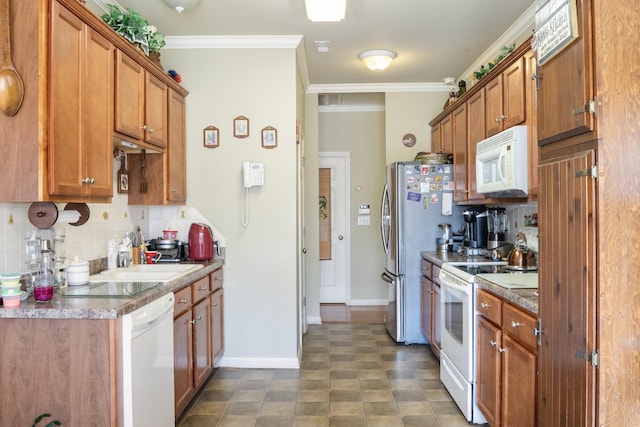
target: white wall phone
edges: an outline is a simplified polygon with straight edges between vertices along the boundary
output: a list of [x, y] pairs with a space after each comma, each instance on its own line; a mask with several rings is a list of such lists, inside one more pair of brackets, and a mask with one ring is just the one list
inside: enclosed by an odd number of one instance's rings
[[244, 203], [242, 207], [242, 224], [245, 228], [249, 222], [249, 205], [248, 190], [255, 186], [263, 186], [265, 181], [264, 170], [264, 163], [255, 163], [247, 161], [243, 161], [243, 195]]
[[254, 186], [260, 186], [264, 185], [264, 163], [254, 163], [247, 161], [243, 161], [243, 184], [244, 188], [250, 188]]

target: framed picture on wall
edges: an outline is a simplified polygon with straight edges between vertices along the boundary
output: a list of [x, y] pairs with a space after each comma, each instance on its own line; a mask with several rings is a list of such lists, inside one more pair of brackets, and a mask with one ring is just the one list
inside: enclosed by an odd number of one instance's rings
[[244, 116], [239, 116], [234, 119], [234, 137], [239, 138], [245, 138], [249, 136], [249, 119]]
[[219, 147], [219, 129], [213, 126], [209, 126], [203, 129], [203, 143], [205, 147], [210, 148], [215, 148]]
[[268, 126], [262, 129], [262, 147], [269, 149], [277, 147], [277, 129], [270, 126]]

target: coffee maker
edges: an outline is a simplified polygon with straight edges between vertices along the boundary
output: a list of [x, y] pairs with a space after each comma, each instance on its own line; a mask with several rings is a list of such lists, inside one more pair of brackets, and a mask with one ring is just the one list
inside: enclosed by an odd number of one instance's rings
[[505, 243], [505, 238], [507, 230], [507, 220], [505, 208], [495, 207], [487, 208], [487, 233], [488, 231], [487, 240], [487, 249], [494, 249], [504, 245]]
[[487, 214], [485, 208], [472, 207], [462, 211], [463, 218], [466, 224], [466, 232], [464, 242], [464, 247], [469, 248], [480, 248], [487, 249]]

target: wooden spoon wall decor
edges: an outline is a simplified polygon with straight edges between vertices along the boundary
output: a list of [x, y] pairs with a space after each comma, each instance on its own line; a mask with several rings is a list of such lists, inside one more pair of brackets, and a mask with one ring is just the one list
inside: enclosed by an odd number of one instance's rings
[[6, 116], [14, 116], [21, 107], [24, 96], [24, 82], [12, 63], [11, 54], [9, 0], [0, 0], [0, 27], [2, 46], [2, 67], [0, 70], [0, 109]]

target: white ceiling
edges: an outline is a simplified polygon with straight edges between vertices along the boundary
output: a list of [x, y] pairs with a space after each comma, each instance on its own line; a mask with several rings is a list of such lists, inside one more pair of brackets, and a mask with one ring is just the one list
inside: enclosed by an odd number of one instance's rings
[[[398, 84], [442, 83], [444, 77], [459, 77], [509, 29], [538, 0], [347, 0], [346, 18], [340, 22], [311, 22], [305, 16], [304, 0], [200, 0], [195, 9], [179, 14], [166, 6], [162, 0], [117, 0], [120, 5], [136, 9], [145, 18], [167, 36], [302, 36], [309, 85], [321, 92], [323, 87], [335, 89], [336, 85], [361, 85], [368, 86]], [[386, 71], [378, 72], [369, 71], [358, 58], [360, 52], [372, 49], [389, 49], [397, 52], [397, 57]], [[316, 53], [313, 41], [329, 41], [329, 53]], [[108, 0], [93, 0], [98, 4]]]

